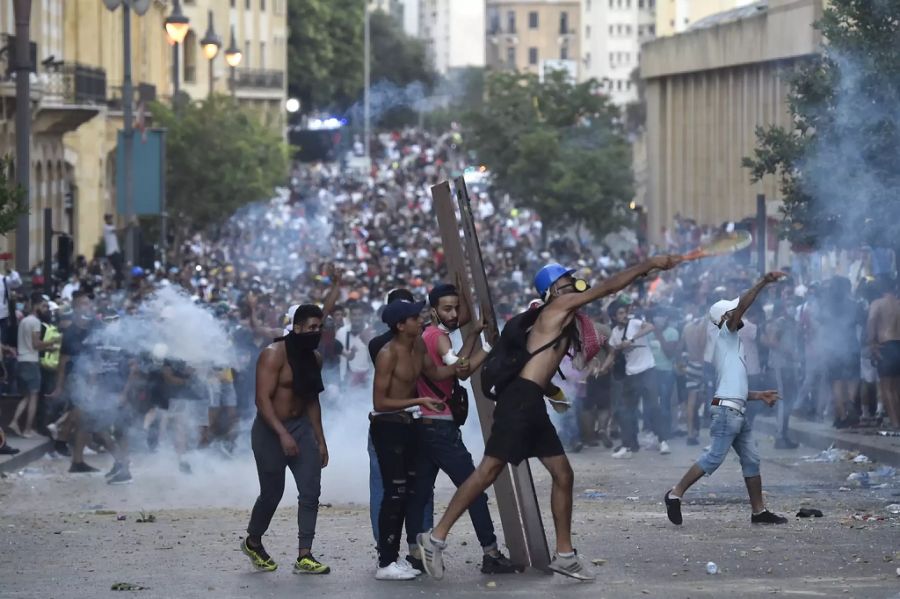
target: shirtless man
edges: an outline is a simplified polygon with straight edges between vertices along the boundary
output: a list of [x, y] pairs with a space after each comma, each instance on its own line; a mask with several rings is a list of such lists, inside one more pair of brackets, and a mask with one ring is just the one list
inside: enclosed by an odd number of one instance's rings
[[698, 446], [698, 399], [704, 384], [704, 358], [707, 341], [707, 319], [702, 315], [695, 318], [686, 324], [683, 331], [683, 345], [687, 360], [685, 371], [687, 398], [687, 405], [686, 409], [688, 434], [685, 443], [690, 446]]
[[291, 331], [265, 348], [258, 358], [256, 372], [256, 402], [258, 413], [251, 430], [251, 443], [259, 476], [260, 492], [252, 511], [246, 537], [240, 547], [256, 569], [273, 572], [278, 566], [262, 546], [261, 538], [268, 528], [284, 492], [285, 468], [290, 468], [298, 490], [298, 526], [299, 553], [292, 570], [297, 574], [328, 574], [331, 569], [314, 558], [311, 548], [315, 533], [320, 491], [321, 470], [328, 465], [328, 451], [323, 431], [319, 395], [324, 389], [321, 376], [322, 357], [316, 350], [321, 334], [322, 323], [337, 301], [341, 278], [336, 276], [334, 285], [326, 300], [324, 310], [313, 304], [300, 305], [294, 312]]
[[476, 498], [490, 486], [509, 463], [517, 465], [525, 458], [538, 457], [552, 477], [551, 507], [556, 531], [556, 552], [549, 567], [555, 572], [581, 580], [589, 581], [595, 578], [576, 554], [571, 538], [572, 494], [574, 475], [555, 430], [549, 419], [543, 399], [549, 383], [569, 349], [570, 337], [565, 334], [573, 324], [577, 310], [591, 302], [624, 289], [637, 279], [656, 269], [669, 270], [681, 262], [680, 256], [658, 256], [614, 275], [596, 287], [582, 292], [577, 292], [574, 272], [557, 265], [548, 265], [539, 271], [534, 282], [538, 292], [546, 302], [527, 338], [527, 351], [535, 352], [514, 381], [501, 391], [494, 414], [494, 424], [485, 448], [484, 457], [476, 470], [455, 493], [443, 517], [433, 531], [420, 534], [417, 543], [422, 550], [426, 571], [436, 579], [443, 578], [443, 552], [450, 529]]
[[897, 295], [897, 283], [893, 280], [886, 277], [881, 280], [882, 296], [874, 301], [870, 305], [867, 327], [867, 337], [878, 374], [878, 393], [893, 428], [900, 429], [900, 299]]
[[412, 507], [409, 497], [415, 487], [415, 466], [417, 455], [416, 435], [413, 426], [414, 413], [421, 407], [434, 412], [442, 412], [445, 404], [430, 397], [417, 397], [416, 384], [421, 373], [434, 381], [442, 381], [468, 373], [468, 366], [451, 365], [438, 367], [428, 357], [421, 337], [424, 302], [417, 303], [399, 300], [387, 305], [381, 318], [394, 334], [376, 356], [370, 434], [380, 469], [384, 493], [379, 514], [378, 565], [376, 580], [410, 580], [422, 573], [406, 561], [398, 560], [404, 520], [411, 515]]

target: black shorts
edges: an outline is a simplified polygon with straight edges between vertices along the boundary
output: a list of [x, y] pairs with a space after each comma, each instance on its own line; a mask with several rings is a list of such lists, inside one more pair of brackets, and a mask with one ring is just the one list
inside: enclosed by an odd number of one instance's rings
[[896, 340], [892, 340], [881, 344], [879, 348], [879, 359], [875, 364], [879, 376], [883, 378], [895, 378], [900, 377], [900, 341]]
[[591, 409], [606, 410], [611, 408], [611, 389], [612, 375], [608, 373], [597, 377], [591, 376], [587, 378], [586, 396], [582, 403], [583, 409]]
[[484, 454], [517, 466], [524, 459], [532, 457], [550, 457], [564, 455], [564, 451], [556, 431], [548, 416], [544, 401], [544, 390], [534, 382], [517, 377], [503, 392], [499, 398], [493, 415], [494, 419], [490, 437], [486, 444]]

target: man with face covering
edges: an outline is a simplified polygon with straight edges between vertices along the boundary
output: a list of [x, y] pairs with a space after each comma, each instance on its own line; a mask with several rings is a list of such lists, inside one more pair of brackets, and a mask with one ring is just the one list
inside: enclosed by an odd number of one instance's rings
[[594, 576], [575, 552], [571, 536], [572, 494], [574, 475], [557, 434], [548, 416], [544, 402], [551, 381], [574, 341], [572, 333], [577, 326], [577, 312], [587, 304], [623, 289], [653, 270], [669, 270], [682, 261], [678, 256], [658, 256], [620, 272], [590, 290], [572, 275], [576, 272], [555, 264], [547, 265], [537, 273], [534, 282], [537, 291], [545, 303], [526, 335], [526, 349], [530, 355], [516, 378], [501, 390], [494, 413], [494, 422], [482, 462], [454, 495], [444, 515], [433, 531], [418, 535], [418, 544], [423, 554], [423, 563], [428, 574], [438, 579], [443, 577], [443, 552], [450, 529], [474, 501], [495, 481], [507, 464], [517, 464], [530, 457], [538, 457], [552, 477], [551, 507], [556, 531], [556, 551], [549, 568], [557, 573], [584, 581], [594, 580]]
[[298, 526], [299, 553], [293, 569], [296, 574], [328, 574], [331, 569], [314, 558], [311, 549], [316, 524], [320, 491], [321, 470], [328, 465], [328, 451], [322, 425], [319, 395], [324, 389], [321, 373], [322, 357], [316, 350], [319, 344], [323, 320], [335, 305], [340, 286], [335, 283], [326, 301], [324, 310], [313, 304], [302, 304], [294, 311], [291, 332], [277, 339], [262, 351], [257, 362], [256, 387], [256, 402], [258, 413], [251, 430], [251, 443], [256, 462], [261, 490], [252, 511], [246, 537], [240, 547], [256, 569], [273, 572], [278, 566], [262, 546], [261, 537], [267, 530], [284, 492], [285, 468], [290, 468], [298, 490]]
[[[416, 537], [421, 530], [426, 503], [432, 494], [437, 475], [442, 470], [458, 488], [475, 470], [472, 457], [462, 440], [462, 434], [447, 403], [452, 395], [456, 380], [432, 381], [421, 375], [416, 386], [419, 394], [442, 402], [443, 410], [435, 411], [422, 407], [422, 416], [416, 426], [419, 453], [416, 469], [416, 488], [410, 501], [412, 513], [407, 529], [408, 541], [414, 553], [418, 553]], [[439, 284], [433, 288], [428, 297], [433, 323], [421, 334], [429, 357], [436, 365], [459, 365], [458, 378], [465, 380], [482, 365], [487, 355], [481, 346], [479, 334], [471, 335], [458, 354], [453, 351], [450, 334], [471, 320], [471, 311], [467, 302], [462, 302], [457, 287], [450, 284]], [[486, 574], [499, 574], [514, 573], [521, 570], [499, 551], [486, 496], [483, 492], [469, 507], [469, 514], [480, 544], [484, 552], [481, 571]], [[476, 333], [484, 328], [480, 321], [476, 326]]]
[[665, 493], [664, 499], [669, 520], [676, 525], [682, 525], [681, 501], [684, 493], [704, 475], [712, 475], [724, 461], [732, 446], [739, 457], [752, 509], [751, 523], [756, 524], [784, 524], [788, 520], [767, 510], [763, 499], [760, 469], [760, 460], [752, 434], [751, 420], [746, 417], [747, 402], [751, 400], [763, 401], [768, 406], [774, 405], [779, 398], [776, 391], [750, 391], [748, 387], [748, 371], [739, 331], [743, 325], [742, 318], [765, 286], [776, 282], [785, 275], [779, 272], [771, 272], [762, 277], [756, 284], [737, 299], [717, 301], [709, 310], [709, 318], [717, 333], [713, 340], [714, 346], [712, 355], [716, 376], [716, 386], [711, 408], [710, 447], [685, 474], [673, 488]]

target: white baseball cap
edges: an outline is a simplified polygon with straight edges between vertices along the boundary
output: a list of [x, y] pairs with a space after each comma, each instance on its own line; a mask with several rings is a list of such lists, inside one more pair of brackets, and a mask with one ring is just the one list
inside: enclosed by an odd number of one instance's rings
[[739, 301], [739, 297], [731, 300], [721, 300], [712, 305], [709, 311], [709, 317], [712, 323], [717, 326], [721, 323], [723, 316], [727, 313], [737, 308]]

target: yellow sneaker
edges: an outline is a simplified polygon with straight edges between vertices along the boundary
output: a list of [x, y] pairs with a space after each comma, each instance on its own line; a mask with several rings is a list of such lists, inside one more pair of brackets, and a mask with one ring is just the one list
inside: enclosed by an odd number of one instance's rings
[[263, 571], [271, 572], [277, 570], [277, 565], [265, 550], [261, 544], [255, 548], [251, 548], [247, 543], [246, 538], [242, 540], [241, 547], [242, 552], [249, 558], [254, 568]]
[[312, 554], [308, 554], [298, 558], [294, 564], [293, 569], [293, 574], [312, 574], [314, 575], [329, 574], [331, 568], [323, 564], [314, 558]]

